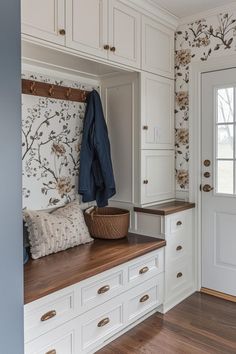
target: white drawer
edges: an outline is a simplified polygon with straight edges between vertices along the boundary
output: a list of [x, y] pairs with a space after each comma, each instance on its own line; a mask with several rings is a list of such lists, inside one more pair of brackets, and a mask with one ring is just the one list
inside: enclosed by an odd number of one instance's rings
[[165, 249], [166, 261], [166, 265], [167, 269], [170, 265], [171, 267], [171, 262], [174, 262], [183, 258], [184, 257], [191, 256], [192, 252], [192, 237], [191, 233], [184, 231], [181, 232], [173, 233], [166, 236], [167, 245]]
[[164, 266], [164, 251], [165, 250], [161, 249], [160, 250], [150, 253], [144, 256], [139, 258], [139, 259], [128, 266], [128, 281], [131, 283], [139, 283], [144, 281], [162, 272], [163, 272]]
[[72, 286], [61, 290], [52, 294], [35, 301], [24, 306], [24, 313], [25, 343], [37, 337], [75, 317], [78, 313], [78, 305], [75, 300], [76, 294], [76, 286]]
[[114, 271], [114, 270], [106, 272], [105, 276], [102, 274], [95, 277], [91, 280], [86, 281], [81, 283], [81, 295], [80, 297], [82, 310], [86, 310], [99, 305], [110, 299], [112, 297], [121, 293], [124, 288], [124, 273], [122, 269]]
[[192, 210], [188, 210], [173, 214], [169, 216], [168, 217], [170, 221], [170, 225], [169, 230], [166, 230], [167, 233], [184, 232], [182, 231], [188, 232], [192, 232]]
[[127, 308], [126, 310], [128, 321], [132, 322], [140, 317], [152, 309], [162, 304], [163, 300], [163, 296], [164, 280], [163, 273], [162, 273], [148, 281], [137, 287], [129, 292], [129, 298], [127, 302]]
[[24, 353], [27, 354], [79, 354], [79, 346], [78, 333], [79, 333], [77, 328], [76, 321], [72, 320], [67, 323], [48, 333], [31, 342], [29, 342], [25, 345], [25, 349]]
[[94, 348], [110, 337], [121, 329], [124, 325], [124, 315], [123, 304], [120, 296], [118, 298], [96, 308], [81, 316], [81, 351], [86, 352], [90, 352]]
[[191, 258], [185, 258], [183, 261], [172, 263], [172, 267], [166, 270], [165, 274], [166, 280], [166, 298], [170, 299], [168, 298], [176, 297], [178, 293], [180, 293], [186, 289], [191, 285], [193, 278], [193, 269], [192, 262]]

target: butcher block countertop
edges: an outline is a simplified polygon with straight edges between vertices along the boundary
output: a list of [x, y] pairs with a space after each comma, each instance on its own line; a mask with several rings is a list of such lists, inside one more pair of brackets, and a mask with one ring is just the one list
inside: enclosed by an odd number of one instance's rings
[[169, 202], [155, 205], [147, 207], [134, 207], [134, 211], [144, 213], [159, 215], [167, 215], [175, 213], [189, 209], [195, 208], [195, 203], [186, 202], [182, 201], [171, 201], [173, 202]]
[[105, 271], [149, 252], [160, 248], [166, 245], [165, 240], [150, 237], [136, 234], [129, 233], [127, 238], [116, 240], [96, 240], [92, 243], [75, 247], [58, 253], [47, 256], [37, 260], [29, 260], [24, 267], [24, 300], [25, 304], [29, 303], [49, 294]]

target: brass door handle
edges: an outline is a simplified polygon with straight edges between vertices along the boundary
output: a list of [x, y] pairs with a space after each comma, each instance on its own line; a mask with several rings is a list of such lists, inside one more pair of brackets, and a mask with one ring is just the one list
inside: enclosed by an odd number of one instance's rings
[[176, 251], [179, 251], [183, 249], [184, 248], [180, 245], [176, 247]]
[[110, 286], [108, 285], [106, 285], [104, 286], [99, 289], [98, 289], [97, 293], [99, 294], [103, 294], [110, 290]]
[[51, 350], [44, 354], [56, 354], [56, 350], [54, 349], [52, 350]]
[[182, 272], [177, 273], [177, 276], [175, 277], [180, 278], [183, 276]]
[[44, 322], [56, 316], [56, 312], [57, 311], [53, 310], [51, 311], [50, 311], [46, 313], [41, 317], [41, 321]]
[[108, 317], [103, 319], [97, 324], [97, 327], [102, 327], [106, 325], [110, 322], [110, 320]]
[[110, 48], [110, 47], [107, 43], [105, 46], [104, 44], [104, 49], [107, 50], [111, 49]]
[[116, 51], [116, 47], [112, 46], [110, 49], [111, 52], [115, 52]]
[[60, 35], [64, 36], [66, 33], [65, 29], [60, 29], [59, 32]]
[[149, 271], [149, 268], [146, 266], [144, 267], [143, 268], [139, 270], [139, 274], [144, 274]]
[[149, 295], [145, 294], [147, 295], [144, 295], [144, 296], [140, 298], [139, 302], [142, 303], [146, 302], [149, 298]]
[[209, 184], [205, 184], [202, 189], [204, 192], [209, 192], [213, 190], [214, 188], [215, 187], [211, 187]]

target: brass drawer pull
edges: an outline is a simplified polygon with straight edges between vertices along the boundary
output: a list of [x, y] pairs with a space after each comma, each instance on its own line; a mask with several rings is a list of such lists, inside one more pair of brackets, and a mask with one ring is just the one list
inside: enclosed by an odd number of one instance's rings
[[183, 249], [184, 248], [180, 245], [176, 247], [176, 251], [179, 251]]
[[97, 327], [102, 327], [106, 325], [110, 322], [110, 320], [108, 317], [103, 319], [97, 324]]
[[54, 310], [50, 311], [46, 313], [41, 317], [41, 321], [43, 322], [48, 320], [56, 316], [56, 312], [57, 311]]
[[176, 225], [179, 226], [183, 225], [182, 224], [182, 221], [177, 221]]
[[143, 183], [144, 184], [148, 184], [148, 180], [144, 180]]
[[148, 130], [148, 126], [146, 125], [144, 125], [143, 128], [143, 130]]
[[54, 349], [52, 350], [51, 350], [44, 354], [56, 354], [56, 350]]
[[149, 270], [150, 269], [146, 266], [144, 267], [143, 268], [139, 270], [139, 274], [144, 274], [148, 272]]
[[110, 286], [108, 285], [106, 285], [104, 286], [99, 289], [98, 289], [97, 293], [99, 294], [103, 294], [110, 290]]
[[145, 302], [149, 299], [149, 295], [145, 294], [147, 295], [145, 295], [142, 297], [141, 298], [139, 301], [140, 303], [144, 303]]
[[177, 278], [181, 278], [183, 276], [182, 272], [178, 272], [180, 273], [177, 273]]
[[111, 52], [115, 52], [116, 51], [116, 47], [112, 46], [110, 49]]
[[60, 35], [64, 36], [66, 33], [65, 29], [60, 29], [59, 32]]
[[104, 49], [107, 50], [111, 49], [110, 48], [110, 47], [107, 43], [105, 46], [104, 44]]

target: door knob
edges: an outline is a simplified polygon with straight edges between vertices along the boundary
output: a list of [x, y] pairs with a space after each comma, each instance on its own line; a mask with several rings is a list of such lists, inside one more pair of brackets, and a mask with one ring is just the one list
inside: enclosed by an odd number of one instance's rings
[[209, 192], [213, 190], [214, 188], [209, 185], [210, 184], [205, 184], [202, 189], [203, 189], [204, 192]]

